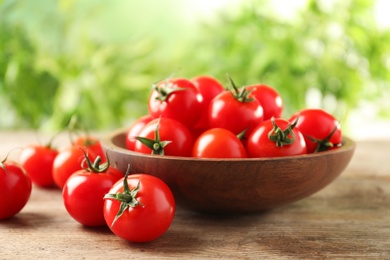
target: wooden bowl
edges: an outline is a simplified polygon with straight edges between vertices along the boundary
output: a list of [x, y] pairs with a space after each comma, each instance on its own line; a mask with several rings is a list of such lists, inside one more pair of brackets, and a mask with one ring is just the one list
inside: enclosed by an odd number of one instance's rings
[[158, 177], [167, 183], [174, 194], [177, 204], [193, 210], [218, 213], [237, 213], [263, 211], [291, 203], [309, 196], [325, 187], [341, 174], [348, 164], [355, 149], [355, 144], [351, 139], [344, 137], [343, 146], [337, 149], [315, 154], [274, 158], [222, 159], [205, 159], [182, 157], [148, 155], [130, 151], [125, 148], [126, 131], [122, 130], [114, 133], [102, 140], [103, 148], [108, 149], [108, 155], [112, 164], [124, 173], [130, 163], [130, 173], [146, 173]]

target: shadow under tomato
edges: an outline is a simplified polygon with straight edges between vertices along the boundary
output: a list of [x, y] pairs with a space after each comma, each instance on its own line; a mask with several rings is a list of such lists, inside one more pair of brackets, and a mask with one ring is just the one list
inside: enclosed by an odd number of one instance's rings
[[112, 234], [112, 233], [108, 226], [105, 225], [101, 226], [95, 227], [80, 225], [80, 228], [84, 231], [96, 234]]
[[40, 226], [47, 226], [47, 224], [52, 219], [48, 216], [44, 214], [26, 212], [21, 212], [16, 215], [12, 217], [6, 219], [0, 220], [0, 225], [3, 226], [14, 229], [35, 229]]

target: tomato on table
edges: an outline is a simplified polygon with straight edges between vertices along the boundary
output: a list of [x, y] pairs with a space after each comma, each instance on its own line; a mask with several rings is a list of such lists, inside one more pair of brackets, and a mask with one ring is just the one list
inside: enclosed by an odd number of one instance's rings
[[102, 163], [100, 156], [97, 157], [93, 164], [85, 153], [85, 158], [87, 167], [72, 174], [65, 183], [62, 194], [64, 206], [71, 217], [81, 224], [87, 226], [101, 226], [106, 225], [103, 213], [104, 196], [110, 189], [123, 175], [119, 170], [110, 166], [109, 159], [106, 163]]
[[104, 217], [107, 224], [115, 235], [129, 241], [136, 242], [148, 242], [156, 239], [162, 236], [168, 229], [173, 221], [176, 209], [175, 201], [172, 193], [169, 187], [159, 178], [145, 174], [136, 174], [128, 175], [128, 171], [125, 176], [116, 183], [105, 197], [104, 202]]
[[210, 128], [224, 128], [231, 131], [233, 134], [237, 135], [246, 130], [245, 136], [249, 136], [250, 132], [259, 124], [263, 121], [263, 109], [257, 99], [251, 96], [249, 91], [244, 87], [239, 89], [235, 84], [231, 78], [230, 79], [233, 89], [232, 91], [225, 90], [215, 97], [211, 102], [208, 109], [208, 123]]
[[144, 127], [140, 132], [137, 138], [137, 142], [135, 144], [134, 151], [147, 154], [169, 155], [174, 156], [191, 156], [193, 144], [193, 138], [190, 131], [182, 124], [174, 119], [161, 117], [163, 118], [154, 119], [144, 126]]
[[[82, 165], [85, 157], [83, 151], [80, 147], [73, 146], [69, 146], [59, 152], [55, 159], [53, 163], [53, 170], [52, 170], [54, 182], [58, 188], [62, 189], [65, 184], [67, 180], [71, 175], [77, 171], [82, 169]], [[97, 156], [90, 150], [88, 150], [88, 156], [91, 161], [94, 161]]]
[[24, 208], [28, 201], [30, 197], [32, 189], [32, 184], [30, 179], [24, 170], [20, 165], [15, 162], [4, 160], [0, 162], [0, 220], [9, 218], [17, 214]]
[[53, 170], [53, 164], [55, 159], [58, 154], [58, 150], [54, 148], [49, 144], [47, 145], [31, 145], [24, 148], [21, 152], [19, 156], [19, 162], [25, 170], [33, 183], [36, 185], [44, 188], [51, 187], [55, 184], [54, 182], [52, 170]]
[[148, 107], [149, 113], [153, 118], [166, 117], [177, 120], [188, 128], [192, 128], [197, 123], [201, 116], [202, 112], [202, 97], [194, 85], [191, 81], [183, 78], [172, 78], [161, 82], [154, 86], [154, 88], [148, 100]]
[[247, 143], [247, 148], [248, 156], [257, 158], [264, 157], [276, 157], [307, 154], [307, 150], [303, 135], [301, 133], [295, 126], [288, 121], [280, 118], [273, 119], [265, 121], [254, 130], [249, 137]]
[[149, 115], [144, 115], [136, 120], [129, 128], [127, 131], [126, 138], [126, 148], [129, 150], [134, 150], [135, 142], [136, 144], [136, 138], [134, 137], [138, 136], [143, 127], [152, 120], [153, 120], [153, 117]]
[[316, 152], [325, 151], [333, 147], [341, 146], [342, 140], [342, 135], [341, 126], [337, 119], [334, 116], [322, 109], [307, 108], [300, 111], [292, 116], [288, 121], [292, 122], [298, 119], [296, 127], [298, 128], [303, 135], [307, 146], [308, 153], [312, 153]]
[[248, 91], [250, 91], [252, 96], [256, 98], [259, 102], [263, 109], [263, 117], [264, 121], [273, 118], [271, 117], [277, 118], [281, 118], [283, 111], [283, 101], [280, 95], [275, 88], [272, 87], [265, 84], [256, 84], [247, 87]]
[[243, 144], [239, 138], [230, 131], [226, 129], [222, 128], [212, 128], [202, 133], [197, 139], [194, 144], [192, 156], [200, 158], [247, 158], [247, 153]]
[[101, 159], [104, 163], [106, 160], [106, 156], [104, 151], [103, 150], [101, 143], [99, 139], [93, 136], [89, 135], [82, 135], [77, 137], [72, 141], [72, 145], [78, 148], [85, 149], [87, 149], [89, 153], [93, 154], [95, 156], [100, 156]]

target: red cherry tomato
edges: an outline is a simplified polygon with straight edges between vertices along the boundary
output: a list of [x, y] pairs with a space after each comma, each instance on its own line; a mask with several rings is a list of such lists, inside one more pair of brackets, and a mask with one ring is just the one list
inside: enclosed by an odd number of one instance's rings
[[89, 154], [96, 156], [100, 156], [101, 160], [104, 162], [106, 161], [106, 157], [105, 153], [102, 148], [100, 140], [95, 137], [88, 135], [84, 135], [86, 136], [79, 136], [73, 140], [73, 146], [74, 146], [81, 149], [87, 149]]
[[245, 87], [238, 89], [235, 85], [233, 81], [231, 81], [233, 87], [233, 91], [224, 91], [215, 97], [211, 102], [208, 109], [208, 123], [210, 128], [224, 128], [233, 132], [233, 134], [237, 135], [246, 130], [245, 136], [249, 136], [250, 132], [260, 123], [263, 121], [263, 110], [257, 99], [250, 96], [250, 94]]
[[25, 170], [34, 184], [41, 187], [50, 187], [54, 185], [53, 172], [52, 174], [53, 164], [55, 159], [58, 154], [57, 149], [52, 148], [50, 145], [46, 146], [36, 145], [32, 145], [24, 148], [19, 156], [19, 162]]
[[240, 139], [230, 131], [223, 128], [213, 128], [206, 131], [200, 135], [194, 144], [193, 153], [193, 157], [210, 158], [247, 158], [247, 153]]
[[267, 85], [263, 84], [252, 85], [247, 87], [248, 91], [251, 91], [251, 95], [256, 98], [259, 102], [263, 109], [263, 116], [264, 121], [272, 118], [272, 117], [276, 118], [280, 118], [282, 116], [283, 108], [283, 102], [281, 97], [279, 93], [273, 88]]
[[293, 115], [289, 120], [291, 122], [295, 121], [298, 117], [297, 127], [303, 135], [307, 146], [308, 152], [309, 153], [317, 152], [326, 150], [332, 147], [336, 147], [342, 143], [342, 133], [340, 123], [336, 120], [334, 116], [325, 111], [321, 109], [305, 109]]
[[130, 150], [134, 150], [134, 148], [136, 141], [135, 137], [138, 136], [143, 127], [153, 119], [154, 118], [149, 115], [145, 115], [137, 119], [129, 128], [127, 132], [126, 141], [126, 148]]
[[96, 159], [94, 163], [88, 162], [89, 167], [75, 172], [67, 180], [63, 188], [63, 200], [65, 208], [71, 217], [81, 224], [87, 226], [101, 226], [106, 224], [103, 213], [104, 196], [110, 189], [123, 175], [118, 169], [112, 167], [107, 164], [101, 164], [101, 159]]
[[208, 118], [207, 113], [208, 107], [212, 99], [223, 91], [224, 91], [224, 88], [222, 84], [216, 79], [214, 77], [202, 75], [203, 76], [198, 76], [192, 79], [191, 81], [192, 81], [202, 97], [202, 103], [201, 101], [203, 112], [202, 110], [202, 115], [200, 119], [195, 126], [195, 128], [200, 130], [198, 131], [200, 131], [208, 129]]
[[0, 220], [12, 217], [21, 211], [27, 203], [30, 197], [32, 189], [32, 184], [30, 179], [21, 166], [14, 162], [5, 160], [0, 163]]
[[104, 216], [107, 224], [115, 235], [129, 241], [136, 242], [146, 242], [154, 240], [162, 236], [168, 229], [173, 221], [176, 209], [175, 201], [172, 193], [168, 186], [163, 181], [156, 177], [145, 174], [135, 174], [128, 176], [127, 175], [118, 181], [111, 189], [105, 197], [104, 204]]
[[140, 132], [138, 137], [149, 140], [149, 144], [148, 146], [138, 140], [135, 144], [134, 151], [147, 154], [155, 154], [177, 156], [191, 156], [193, 144], [193, 138], [189, 130], [182, 124], [174, 119], [168, 118], [163, 117], [150, 121]]
[[186, 79], [180, 78], [175, 79], [169, 79], [156, 85], [149, 98], [148, 105], [149, 114], [154, 118], [165, 117], [171, 118], [176, 120], [183, 124], [188, 128], [192, 128], [199, 120], [202, 112], [202, 103], [201, 105], [202, 98], [198, 91], [192, 82]]
[[[53, 170], [52, 170], [54, 182], [61, 190], [65, 184], [67, 180], [71, 175], [77, 171], [82, 169], [82, 164], [85, 158], [82, 150], [78, 147], [74, 146], [70, 146], [60, 151], [53, 163]], [[96, 157], [96, 155], [92, 154], [92, 151], [88, 150], [88, 157], [92, 162]]]
[[257, 158], [260, 157], [276, 157], [296, 155], [307, 154], [307, 148], [303, 136], [297, 128], [288, 121], [283, 119], [278, 118], [276, 119], [268, 120], [259, 125], [250, 135], [247, 142], [247, 148], [248, 156]]

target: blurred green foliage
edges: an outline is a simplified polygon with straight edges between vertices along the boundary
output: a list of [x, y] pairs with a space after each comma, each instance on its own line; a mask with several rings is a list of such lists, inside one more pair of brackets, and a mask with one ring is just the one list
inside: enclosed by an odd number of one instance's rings
[[[214, 75], [223, 83], [227, 83], [225, 76], [228, 72], [237, 84], [267, 83], [278, 89], [286, 103], [285, 116], [290, 115], [308, 104], [309, 93], [320, 95], [320, 105], [341, 118], [364, 101], [375, 103], [378, 114], [390, 117], [388, 98], [390, 94], [390, 31], [379, 28], [373, 16], [374, 1], [367, 0], [345, 1], [333, 1], [309, 0], [293, 20], [277, 14], [268, 0], [242, 1], [242, 6], [234, 12], [220, 12], [211, 20], [198, 24], [196, 28], [180, 21], [179, 10], [165, 9], [161, 2], [141, 1], [62, 0], [54, 1], [0, 0], [0, 128], [35, 128], [60, 129], [67, 125], [72, 115], [76, 115], [89, 129], [109, 129], [127, 126], [132, 119], [147, 113], [146, 101], [153, 83], [172, 74], [189, 78], [202, 74]], [[163, 1], [173, 7], [178, 6], [179, 1]], [[162, 12], [169, 12], [164, 16], [159, 16]]]
[[305, 101], [309, 90], [314, 89], [321, 93], [323, 101], [320, 105], [341, 118], [347, 114], [349, 109], [356, 107], [361, 99], [370, 100], [382, 107], [381, 112], [389, 114], [389, 103], [387, 99], [379, 100], [382, 95], [389, 95], [390, 85], [390, 31], [380, 31], [374, 19], [373, 10], [375, 2], [367, 0], [345, 1], [331, 1], [330, 6], [324, 6], [328, 1], [310, 0], [305, 8], [301, 10], [293, 21], [277, 16], [267, 4], [268, 1], [254, 1], [244, 7], [236, 17], [222, 16], [218, 23], [206, 27], [198, 45], [195, 62], [198, 71], [206, 71], [220, 76], [227, 71], [234, 76], [236, 82], [251, 84], [258, 82], [267, 83], [277, 88], [286, 102], [286, 114], [287, 116], [308, 105]]

